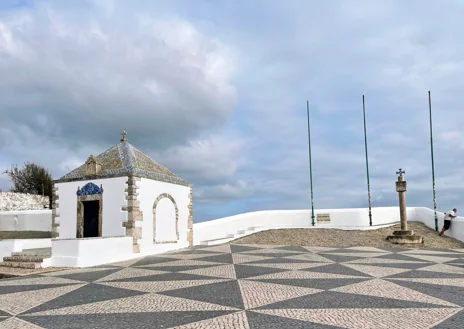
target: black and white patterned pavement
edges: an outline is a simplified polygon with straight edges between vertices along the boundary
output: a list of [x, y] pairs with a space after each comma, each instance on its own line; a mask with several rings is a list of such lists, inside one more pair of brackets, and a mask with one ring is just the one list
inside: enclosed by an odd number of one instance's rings
[[175, 252], [99, 267], [61, 271], [26, 277], [0, 280], [0, 329], [126, 328], [227, 329], [321, 329], [350, 328], [354, 329], [381, 328], [421, 329], [428, 328], [464, 328], [464, 250], [414, 250], [361, 247], [343, 248], [280, 246], [219, 245]]

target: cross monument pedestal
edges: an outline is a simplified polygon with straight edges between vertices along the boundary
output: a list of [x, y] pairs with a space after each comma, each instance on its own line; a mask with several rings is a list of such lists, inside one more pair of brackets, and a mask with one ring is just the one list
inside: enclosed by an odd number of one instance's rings
[[399, 204], [401, 225], [401, 229], [393, 232], [393, 235], [387, 237], [387, 240], [393, 243], [400, 244], [419, 244], [423, 243], [423, 238], [414, 234], [414, 231], [408, 229], [407, 221], [406, 200], [407, 183], [404, 178], [405, 171], [400, 168], [397, 173], [398, 177], [396, 184], [396, 190], [399, 195]]

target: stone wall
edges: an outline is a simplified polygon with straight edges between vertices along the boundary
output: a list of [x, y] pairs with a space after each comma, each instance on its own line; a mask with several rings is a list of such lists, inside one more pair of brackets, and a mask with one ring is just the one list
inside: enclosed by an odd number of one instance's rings
[[0, 211], [10, 211], [33, 210], [41, 210], [45, 209], [49, 207], [49, 199], [47, 196], [28, 194], [9, 192], [0, 192]]

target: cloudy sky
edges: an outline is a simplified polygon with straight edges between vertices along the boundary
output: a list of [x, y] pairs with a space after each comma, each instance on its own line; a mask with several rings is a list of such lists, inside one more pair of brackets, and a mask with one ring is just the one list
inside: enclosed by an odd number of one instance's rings
[[[31, 160], [47, 167], [58, 178], [83, 163], [90, 154], [97, 154], [119, 142], [121, 130], [125, 129], [132, 144], [194, 185], [194, 219], [198, 222], [249, 211], [271, 209], [306, 209], [310, 207], [306, 99], [310, 102], [313, 155], [314, 202], [316, 208], [367, 207], [367, 196], [362, 109], [362, 94], [366, 98], [372, 206], [398, 205], [394, 181], [399, 167], [405, 168], [408, 184], [407, 205], [433, 207], [429, 135], [428, 90], [432, 91], [434, 124], [437, 201], [440, 211], [462, 206], [464, 191], [463, 151], [464, 51], [464, 5], [463, 1], [391, 0], [264, 1], [90, 0], [80, 1], [0, 0], [0, 171]], [[6, 175], [0, 175], [0, 188], [7, 189], [12, 186]]]

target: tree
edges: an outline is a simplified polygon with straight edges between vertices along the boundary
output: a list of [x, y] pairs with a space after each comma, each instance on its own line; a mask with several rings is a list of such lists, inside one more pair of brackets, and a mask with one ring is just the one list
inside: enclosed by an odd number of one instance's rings
[[44, 195], [49, 197], [49, 207], [52, 208], [53, 182], [52, 177], [49, 171], [43, 167], [31, 162], [27, 162], [21, 170], [16, 166], [12, 166], [11, 170], [6, 170], [3, 174], [7, 174], [13, 183], [14, 186], [11, 190], [12, 192]]

